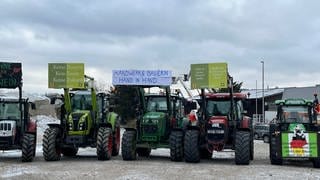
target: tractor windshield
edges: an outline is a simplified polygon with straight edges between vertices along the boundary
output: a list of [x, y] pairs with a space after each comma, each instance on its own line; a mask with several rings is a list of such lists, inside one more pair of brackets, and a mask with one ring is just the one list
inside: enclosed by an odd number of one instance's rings
[[[214, 99], [210, 100], [210, 98], [207, 102], [207, 108], [206, 110], [209, 117], [214, 116], [228, 116], [230, 112], [231, 107], [230, 106], [230, 99], [220, 99], [222, 100]], [[235, 98], [234, 103], [234, 107], [235, 109], [234, 114], [237, 119], [240, 117], [241, 117], [241, 113], [243, 108], [242, 101], [240, 100], [236, 100]]]
[[91, 99], [91, 94], [76, 94], [72, 97], [71, 102], [72, 109], [73, 111], [82, 110], [91, 110], [92, 108], [91, 101], [92, 97]]
[[227, 116], [229, 114], [230, 108], [230, 100], [216, 101], [218, 100], [209, 100], [207, 103], [207, 112], [209, 116]]
[[311, 109], [306, 106], [283, 106], [282, 109], [282, 115], [281, 119], [285, 122], [290, 122], [288, 123], [297, 122], [304, 123], [308, 123], [310, 122], [310, 118], [312, 117], [310, 113], [311, 113]]
[[167, 106], [167, 102], [166, 97], [149, 97], [147, 100], [147, 110], [148, 112], [152, 112], [161, 111], [161, 112], [166, 111], [168, 110]]
[[11, 103], [5, 102], [1, 102], [0, 105], [0, 119], [20, 119], [21, 114], [19, 108], [19, 104], [17, 103]]

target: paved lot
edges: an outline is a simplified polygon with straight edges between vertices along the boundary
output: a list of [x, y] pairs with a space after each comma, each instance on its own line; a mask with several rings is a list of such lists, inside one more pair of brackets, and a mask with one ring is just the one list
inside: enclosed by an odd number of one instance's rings
[[135, 161], [123, 161], [121, 155], [113, 158], [108, 161], [98, 161], [95, 155], [95, 149], [90, 148], [80, 149], [77, 157], [73, 158], [67, 158], [63, 157], [59, 162], [45, 162], [42, 156], [41, 144], [38, 145], [37, 152], [37, 156], [33, 163], [24, 163], [20, 162], [21, 151], [8, 151], [0, 153], [0, 179], [93, 179], [116, 179], [120, 180], [133, 179], [218, 179], [320, 179], [320, 170], [312, 168], [312, 163], [308, 162], [292, 163], [281, 166], [270, 165], [268, 157], [268, 145], [260, 141], [255, 141], [255, 158], [249, 166], [238, 166], [234, 164], [234, 153], [230, 152], [214, 153], [212, 160], [203, 160], [199, 163], [172, 162], [169, 158], [169, 150], [163, 149], [153, 150], [150, 158], [139, 158]]

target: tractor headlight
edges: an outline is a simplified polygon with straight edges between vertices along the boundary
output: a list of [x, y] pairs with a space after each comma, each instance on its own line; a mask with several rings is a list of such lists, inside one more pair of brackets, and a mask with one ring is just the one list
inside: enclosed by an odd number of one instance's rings
[[72, 123], [67, 124], [69, 125], [69, 130], [72, 130], [73, 128], [73, 127]]
[[85, 123], [79, 123], [79, 130], [81, 130], [81, 131], [85, 129]]

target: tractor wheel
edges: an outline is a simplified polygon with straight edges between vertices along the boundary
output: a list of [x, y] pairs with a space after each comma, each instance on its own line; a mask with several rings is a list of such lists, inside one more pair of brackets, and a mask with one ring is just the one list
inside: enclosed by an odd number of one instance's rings
[[149, 157], [151, 152], [151, 149], [149, 148], [136, 148], [136, 153], [137, 151], [138, 156], [143, 157]]
[[71, 156], [76, 156], [77, 152], [78, 152], [78, 148], [76, 147], [67, 147], [65, 148], [61, 148], [61, 151], [64, 156], [73, 157]]
[[45, 160], [48, 161], [55, 161], [60, 160], [61, 156], [61, 150], [58, 143], [57, 144], [58, 135], [59, 131], [58, 128], [50, 128], [50, 127], [46, 129], [43, 136], [43, 155]]
[[201, 150], [200, 148], [200, 157], [203, 159], [211, 159], [212, 157], [212, 153], [209, 152], [206, 148], [202, 148]]
[[252, 136], [250, 139], [250, 160], [253, 160], [254, 158], [254, 140]]
[[31, 162], [33, 159], [35, 155], [36, 147], [35, 135], [33, 134], [26, 134], [28, 133], [24, 134], [22, 142], [22, 161], [25, 162]]
[[113, 146], [113, 142], [112, 129], [107, 127], [100, 127], [98, 131], [97, 140], [97, 152], [98, 160], [108, 160], [111, 158]]
[[250, 161], [250, 141], [251, 143], [250, 136], [250, 132], [242, 131], [238, 131], [236, 132], [235, 147], [235, 163], [238, 165], [248, 165]]
[[315, 159], [311, 162], [313, 162], [313, 167], [316, 168], [320, 168], [320, 158], [316, 158], [318, 159]]
[[269, 143], [269, 136], [267, 135], [266, 134], [263, 138], [264, 143]]
[[282, 165], [283, 161], [281, 158], [278, 158], [277, 153], [277, 146], [280, 146], [280, 144], [277, 144], [276, 139], [277, 138], [272, 138], [270, 139], [269, 150], [270, 148], [269, 152], [271, 164], [276, 165]]
[[182, 161], [183, 157], [183, 132], [181, 131], [172, 131], [169, 138], [170, 148], [170, 157], [172, 161]]
[[259, 139], [259, 137], [257, 133], [254, 134], [254, 139], [257, 140]]
[[122, 145], [121, 152], [123, 160], [135, 160], [136, 158], [136, 132], [131, 130], [126, 130], [123, 135], [122, 140]]
[[199, 140], [199, 131], [197, 130], [187, 130], [185, 135], [184, 144], [184, 151], [185, 161], [188, 162], [199, 162], [200, 160]]
[[117, 127], [115, 130], [115, 132], [113, 136], [113, 141], [112, 152], [112, 156], [117, 156], [119, 154], [120, 144], [120, 127]]

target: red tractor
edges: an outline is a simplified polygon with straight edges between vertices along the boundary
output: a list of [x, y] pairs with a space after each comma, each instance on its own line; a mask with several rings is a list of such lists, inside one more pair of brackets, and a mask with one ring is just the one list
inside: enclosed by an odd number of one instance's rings
[[[200, 108], [198, 112], [190, 115], [189, 119], [190, 123], [185, 135], [184, 146], [185, 160], [188, 162], [199, 162], [201, 158], [211, 158], [213, 151], [222, 151], [225, 149], [231, 149], [235, 151], [235, 163], [238, 165], [245, 165], [249, 164], [250, 160], [253, 160], [253, 134], [252, 121], [249, 117], [244, 115], [246, 103], [246, 95], [241, 93], [233, 93], [232, 86], [229, 86], [230, 93], [205, 93], [204, 89], [201, 90]], [[229, 81], [232, 81], [232, 77], [229, 77]]]
[[22, 99], [22, 74], [21, 63], [12, 63], [0, 62], [0, 88], [7, 88], [14, 89], [18, 87], [19, 91], [19, 98], [13, 97], [1, 97], [0, 100], [0, 150], [7, 150], [22, 149], [22, 162], [28, 162], [32, 161], [36, 153], [36, 148], [37, 126], [35, 121], [30, 118], [29, 110], [30, 108], [35, 109], [35, 104], [28, 102], [28, 99]]

